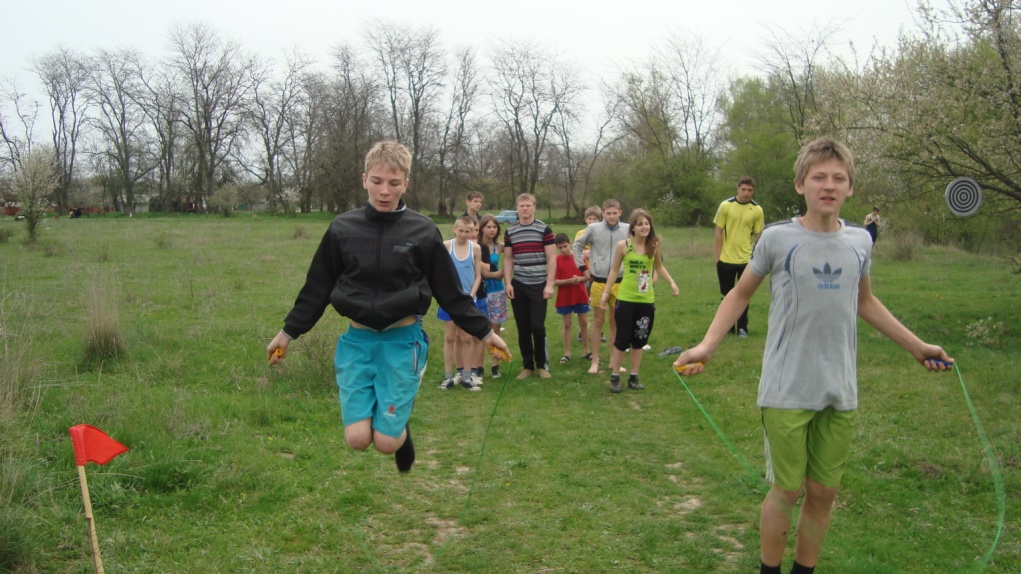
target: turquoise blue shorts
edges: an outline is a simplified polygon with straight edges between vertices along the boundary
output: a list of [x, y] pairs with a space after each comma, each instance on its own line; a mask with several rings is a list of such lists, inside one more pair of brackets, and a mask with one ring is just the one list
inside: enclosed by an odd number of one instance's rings
[[371, 418], [373, 429], [389, 437], [400, 437], [410, 417], [413, 405], [427, 364], [428, 340], [421, 326], [417, 323], [380, 332], [364, 329], [350, 328], [339, 337], [334, 358], [342, 420], [345, 426]]

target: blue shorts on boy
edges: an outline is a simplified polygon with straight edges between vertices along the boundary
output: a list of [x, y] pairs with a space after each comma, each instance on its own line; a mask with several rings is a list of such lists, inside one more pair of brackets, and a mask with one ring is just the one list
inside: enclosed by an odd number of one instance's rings
[[571, 305], [560, 307], [556, 307], [556, 312], [561, 315], [578, 314], [586, 314], [590, 312], [591, 308], [589, 304], [581, 303], [579, 304]]
[[334, 359], [343, 426], [372, 418], [372, 428], [384, 435], [396, 438], [400, 437], [410, 417], [415, 397], [426, 369], [428, 350], [428, 339], [418, 322], [407, 326], [378, 331], [350, 327], [338, 340]]
[[[488, 297], [475, 300], [475, 307], [484, 315], [488, 315]], [[441, 307], [438, 307], [437, 312], [437, 318], [443, 321], [452, 321], [452, 317]]]

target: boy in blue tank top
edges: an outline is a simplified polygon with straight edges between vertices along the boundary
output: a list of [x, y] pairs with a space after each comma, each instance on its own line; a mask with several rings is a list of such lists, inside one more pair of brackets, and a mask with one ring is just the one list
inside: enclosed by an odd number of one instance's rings
[[[437, 317], [444, 322], [444, 379], [439, 388], [445, 390], [460, 385], [471, 391], [480, 391], [483, 389], [465, 368], [471, 368], [473, 359], [472, 354], [471, 336], [461, 329], [453, 322], [451, 316], [440, 306], [437, 312]], [[476, 227], [471, 216], [464, 215], [456, 220], [453, 228], [455, 237], [444, 242], [457, 272], [461, 292], [471, 296], [477, 307], [479, 300], [476, 296], [481, 284], [481, 274], [477, 272], [481, 267], [481, 247], [470, 239]], [[484, 316], [486, 312], [483, 307], [480, 311]]]
[[949, 370], [953, 361], [940, 346], [928, 344], [899, 322], [872, 292], [870, 280], [872, 241], [863, 228], [850, 226], [839, 218], [840, 208], [853, 191], [854, 163], [849, 148], [827, 136], [803, 146], [795, 163], [795, 190], [806, 199], [806, 215], [765, 227], [746, 271], [722, 302], [702, 342], [681, 354], [673, 365], [684, 374], [699, 374], [746, 306], [767, 273], [771, 275], [771, 298], [766, 342], [758, 395], [765, 435], [767, 478], [772, 484], [760, 510], [760, 573], [779, 574], [795, 504], [804, 496], [798, 520], [793, 574], [813, 573], [830, 523], [832, 508], [848, 457], [857, 406], [856, 350], [858, 316], [905, 349], [928, 370]]

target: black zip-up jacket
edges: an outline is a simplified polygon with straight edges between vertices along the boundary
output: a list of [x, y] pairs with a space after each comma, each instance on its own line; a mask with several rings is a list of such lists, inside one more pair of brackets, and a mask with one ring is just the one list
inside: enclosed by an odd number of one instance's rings
[[482, 340], [491, 332], [487, 318], [477, 310], [471, 297], [461, 292], [457, 273], [437, 227], [428, 217], [407, 208], [402, 200], [395, 211], [379, 212], [369, 204], [336, 217], [325, 234], [312, 260], [303, 286], [292, 309], [285, 319], [283, 331], [294, 339], [310, 330], [321, 317], [327, 305], [332, 304], [337, 313], [379, 332], [408, 316], [427, 314], [433, 296], [461, 329]]

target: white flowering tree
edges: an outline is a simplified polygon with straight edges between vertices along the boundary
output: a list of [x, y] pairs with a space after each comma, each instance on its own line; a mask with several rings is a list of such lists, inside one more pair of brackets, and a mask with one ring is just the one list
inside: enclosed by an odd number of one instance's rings
[[60, 180], [52, 151], [37, 148], [22, 158], [21, 167], [15, 174], [14, 183], [14, 192], [20, 205], [20, 213], [25, 217], [27, 236], [27, 242], [34, 243], [37, 239], [38, 229], [49, 204], [49, 198], [57, 189]]

